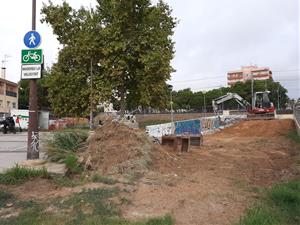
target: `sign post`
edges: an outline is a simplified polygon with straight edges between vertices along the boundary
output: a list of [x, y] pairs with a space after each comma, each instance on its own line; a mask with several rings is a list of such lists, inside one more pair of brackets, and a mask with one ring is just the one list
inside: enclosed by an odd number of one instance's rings
[[[31, 66], [23, 65], [22, 68], [22, 77], [27, 76], [30, 80], [29, 85], [30, 89], [29, 96], [29, 115], [28, 136], [27, 155], [27, 159], [39, 159], [39, 140], [38, 121], [38, 117], [37, 94], [37, 82], [36, 80], [38, 73], [36, 70], [37, 68], [41, 74], [41, 70], [36, 67], [36, 65]], [[38, 47], [40, 43], [41, 39], [39, 33], [35, 32], [36, 28], [36, 0], [32, 0], [32, 31], [28, 32], [24, 37], [24, 44], [30, 49]], [[42, 56], [38, 50], [22, 50], [22, 63], [27, 64], [32, 63], [37, 64], [41, 64]]]

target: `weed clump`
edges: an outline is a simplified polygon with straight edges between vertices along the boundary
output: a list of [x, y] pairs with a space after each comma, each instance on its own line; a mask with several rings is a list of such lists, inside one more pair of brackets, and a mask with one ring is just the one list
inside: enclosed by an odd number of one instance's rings
[[16, 184], [20, 184], [32, 178], [36, 178], [36, 177], [49, 179], [51, 177], [50, 176], [46, 169], [34, 169], [21, 167], [17, 164], [16, 166], [12, 168], [7, 170], [3, 173], [0, 173], [0, 183], [3, 184], [13, 185]]
[[274, 187], [267, 191], [265, 195], [265, 199], [257, 206], [249, 210], [244, 218], [237, 225], [256, 225], [260, 224], [265, 225], [283, 225], [281, 224], [289, 225], [300, 224], [300, 180], [287, 183], [275, 185]]
[[49, 140], [48, 143], [47, 155], [49, 160], [55, 162], [65, 162], [69, 155], [78, 152], [81, 147], [83, 147], [88, 137], [88, 133], [87, 131], [79, 130], [66, 130], [68, 131], [63, 131], [55, 132], [53, 138], [54, 139]]

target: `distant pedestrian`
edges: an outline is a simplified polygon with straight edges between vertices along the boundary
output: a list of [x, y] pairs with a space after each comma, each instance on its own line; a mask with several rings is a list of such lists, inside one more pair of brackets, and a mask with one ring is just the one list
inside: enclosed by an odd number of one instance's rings
[[17, 116], [16, 121], [16, 125], [17, 123], [19, 127], [19, 131], [22, 132], [22, 128], [21, 128], [19, 116]]

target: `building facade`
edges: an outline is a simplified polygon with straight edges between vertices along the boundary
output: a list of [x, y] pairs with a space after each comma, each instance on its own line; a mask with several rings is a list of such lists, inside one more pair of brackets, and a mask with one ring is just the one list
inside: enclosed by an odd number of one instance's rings
[[245, 82], [248, 80], [264, 80], [271, 79], [272, 77], [272, 71], [267, 67], [247, 66], [243, 66], [240, 70], [232, 71], [231, 71], [227, 73], [227, 77], [228, 85], [231, 86], [235, 84], [237, 82]]
[[11, 113], [9, 112], [13, 109], [18, 109], [18, 84], [15, 83], [7, 80], [5, 78], [5, 71], [3, 71], [4, 68], [2, 68], [2, 75], [1, 73], [0, 84], [0, 113]]

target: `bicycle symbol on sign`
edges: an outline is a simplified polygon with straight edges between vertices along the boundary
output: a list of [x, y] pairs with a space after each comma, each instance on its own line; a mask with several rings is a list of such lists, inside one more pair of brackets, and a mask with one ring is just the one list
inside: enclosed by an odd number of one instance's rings
[[31, 59], [35, 61], [35, 62], [39, 62], [41, 58], [40, 55], [37, 54], [37, 52], [33, 52], [33, 53], [30, 51], [28, 51], [27, 55], [24, 55], [23, 57], [23, 61], [26, 62], [27, 62]]

